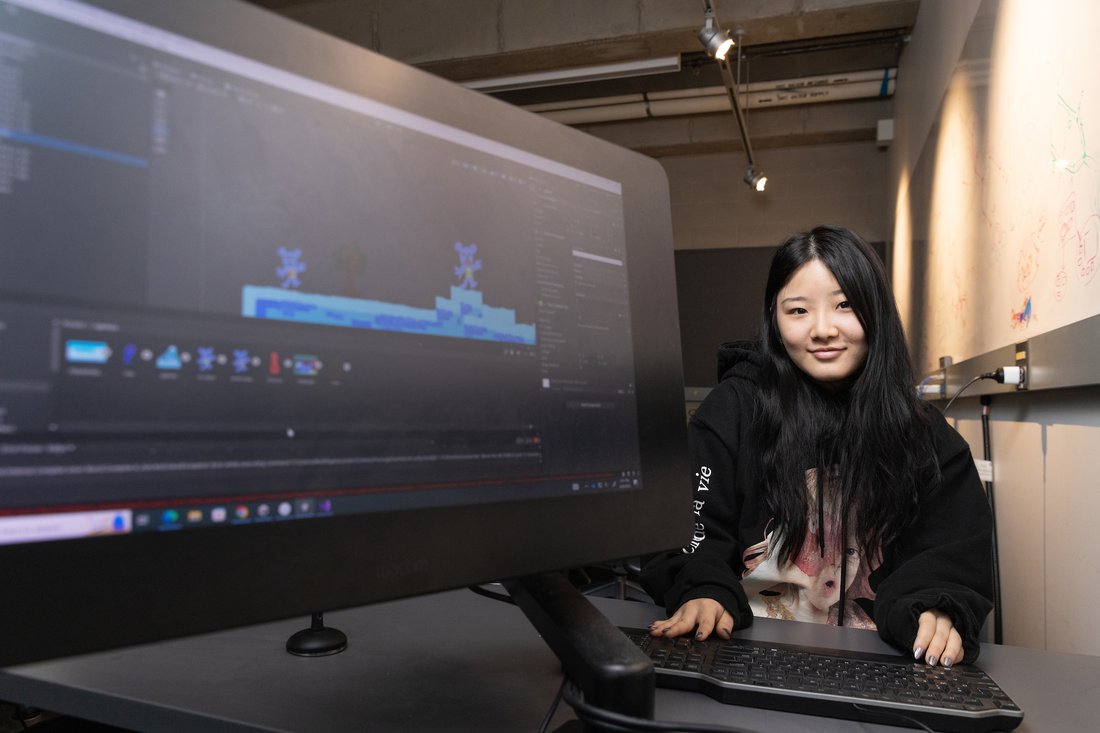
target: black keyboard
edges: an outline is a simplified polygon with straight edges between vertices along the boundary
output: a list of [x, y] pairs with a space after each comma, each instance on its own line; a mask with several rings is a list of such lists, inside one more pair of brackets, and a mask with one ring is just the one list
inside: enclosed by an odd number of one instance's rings
[[697, 691], [725, 703], [915, 728], [914, 719], [935, 730], [956, 733], [982, 733], [1011, 730], [1021, 723], [1024, 713], [986, 673], [971, 665], [956, 665], [950, 669], [911, 661], [902, 656], [832, 650], [741, 639], [696, 641], [688, 638], [654, 638], [642, 629], [622, 629], [654, 662], [659, 687]]

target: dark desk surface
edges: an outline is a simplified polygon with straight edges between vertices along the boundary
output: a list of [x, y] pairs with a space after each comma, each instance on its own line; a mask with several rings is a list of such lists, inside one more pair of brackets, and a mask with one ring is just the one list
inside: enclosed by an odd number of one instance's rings
[[[141, 731], [479, 731], [536, 731], [560, 684], [558, 663], [517, 608], [463, 590], [325, 615], [326, 624], [343, 630], [351, 640], [345, 653], [323, 658], [298, 658], [284, 652], [286, 637], [309, 624], [305, 618], [59, 661], [27, 665], [0, 671], [0, 698]], [[991, 646], [984, 648], [981, 664], [1026, 711], [1021, 732], [1065, 733], [1096, 731], [1100, 717], [1100, 657]], [[696, 693], [658, 690], [657, 717], [669, 720], [720, 723], [756, 731], [890, 731], [903, 729], [722, 705]], [[879, 650], [888, 649], [873, 632], [760, 619], [745, 635], [810, 644]], [[616, 625], [645, 627], [660, 613], [654, 606], [634, 602], [592, 599]], [[555, 725], [572, 716], [563, 708], [555, 717]]]

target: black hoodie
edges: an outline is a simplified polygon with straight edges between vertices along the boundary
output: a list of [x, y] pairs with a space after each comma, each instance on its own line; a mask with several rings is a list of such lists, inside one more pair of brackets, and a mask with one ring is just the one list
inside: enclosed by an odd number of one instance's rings
[[[642, 580], [649, 593], [672, 614], [687, 600], [706, 597], [719, 601], [734, 619], [736, 629], [750, 625], [753, 617], [747, 585], [757, 607], [779, 608], [774, 590], [761, 590], [760, 577], [767, 573], [755, 567], [769, 527], [759, 462], [760, 451], [754, 421], [762, 357], [751, 342], [725, 343], [719, 351], [719, 383], [690, 419], [689, 440], [693, 466], [693, 508], [696, 514], [694, 533], [682, 549], [653, 557], [644, 566]], [[989, 508], [967, 444], [930, 404], [928, 411], [943, 480], [921, 490], [918, 515], [900, 539], [882, 550], [881, 564], [866, 563], [845, 607], [845, 619], [875, 626], [885, 640], [906, 651], [911, 651], [920, 612], [935, 607], [948, 613], [964, 642], [965, 661], [972, 661], [978, 654], [978, 636], [983, 620], [992, 608], [991, 523]], [[836, 624], [838, 608], [832, 608], [829, 621]], [[817, 549], [816, 539], [802, 546]], [[746, 575], [746, 559], [753, 568]]]

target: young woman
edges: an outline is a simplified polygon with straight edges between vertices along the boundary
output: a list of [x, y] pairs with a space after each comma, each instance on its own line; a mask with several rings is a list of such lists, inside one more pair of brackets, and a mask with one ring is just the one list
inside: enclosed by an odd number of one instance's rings
[[766, 286], [760, 344], [730, 343], [719, 351], [719, 383], [690, 420], [696, 531], [686, 547], [648, 560], [642, 582], [670, 615], [650, 627], [655, 636], [729, 637], [731, 630], [749, 625], [755, 615], [876, 628], [884, 639], [933, 665], [971, 661], [978, 655], [978, 631], [992, 607], [991, 516], [968, 446], [934, 408], [919, 401], [899, 316], [880, 259], [855, 233], [841, 227], [821, 227], [789, 238], [775, 254]]

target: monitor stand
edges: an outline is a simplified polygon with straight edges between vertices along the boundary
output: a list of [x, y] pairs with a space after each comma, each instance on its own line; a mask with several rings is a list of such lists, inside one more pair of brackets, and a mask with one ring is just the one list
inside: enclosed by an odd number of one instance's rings
[[[615, 626], [561, 573], [545, 573], [502, 582], [511, 596], [562, 663], [564, 672], [583, 692], [585, 702], [624, 715], [647, 719], [653, 719], [655, 700], [655, 671], [649, 658]], [[591, 722], [583, 728], [579, 721], [572, 721], [557, 732], [613, 730]]]
[[291, 654], [310, 657], [331, 655], [339, 653], [346, 649], [348, 641], [344, 633], [336, 629], [324, 626], [323, 612], [314, 612], [312, 616], [310, 627], [294, 633], [286, 642], [286, 650]]

